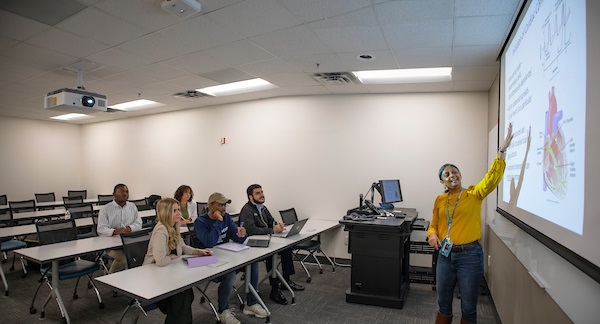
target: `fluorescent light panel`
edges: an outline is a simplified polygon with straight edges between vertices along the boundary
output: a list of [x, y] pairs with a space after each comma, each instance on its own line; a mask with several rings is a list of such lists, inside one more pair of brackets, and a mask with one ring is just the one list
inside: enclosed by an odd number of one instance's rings
[[205, 94], [213, 96], [223, 96], [239, 94], [258, 91], [266, 90], [278, 87], [274, 85], [265, 80], [258, 78], [253, 79], [214, 86], [204, 88], [195, 90]]
[[60, 116], [51, 117], [51, 119], [66, 120], [74, 120], [90, 118], [95, 117], [90, 115], [75, 113], [68, 113], [70, 114], [58, 115]]
[[164, 104], [150, 100], [142, 99], [138, 99], [140, 100], [129, 101], [131, 102], [126, 102], [114, 105], [109, 106], [107, 107], [120, 110], [131, 111], [139, 110], [163, 106]]
[[440, 67], [438, 68], [427, 68], [405, 69], [380, 70], [360, 71], [353, 71], [352, 73], [364, 84], [382, 84], [405, 83], [412, 83], [435, 82], [450, 81], [452, 74], [452, 67]]

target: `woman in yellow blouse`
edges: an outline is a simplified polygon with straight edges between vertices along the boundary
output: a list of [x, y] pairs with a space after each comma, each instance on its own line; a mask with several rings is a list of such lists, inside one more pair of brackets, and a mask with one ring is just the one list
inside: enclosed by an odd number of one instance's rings
[[479, 287], [483, 277], [483, 256], [482, 249], [478, 241], [481, 237], [481, 208], [483, 199], [494, 190], [502, 179], [506, 163], [504, 159], [506, 151], [512, 141], [512, 124], [510, 124], [504, 142], [500, 145], [497, 156], [486, 175], [478, 184], [463, 188], [461, 183], [462, 177], [458, 168], [452, 164], [444, 164], [439, 170], [438, 175], [440, 182], [445, 186], [445, 193], [438, 196], [435, 201], [433, 211], [431, 224], [428, 231], [428, 242], [430, 246], [439, 251], [436, 270], [436, 286], [438, 294], [439, 311], [435, 323], [452, 323], [452, 301], [454, 289], [458, 282], [461, 295], [461, 308], [462, 316], [461, 323], [477, 323], [476, 311]]

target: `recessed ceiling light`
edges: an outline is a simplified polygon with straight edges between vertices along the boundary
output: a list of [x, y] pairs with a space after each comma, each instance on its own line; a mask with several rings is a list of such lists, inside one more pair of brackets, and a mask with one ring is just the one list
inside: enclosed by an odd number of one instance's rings
[[163, 106], [164, 104], [157, 102], [149, 100], [143, 99], [139, 99], [137, 100], [131, 101], [118, 104], [109, 106], [107, 107], [120, 110], [132, 111], [145, 109]]
[[75, 113], [68, 113], [70, 114], [58, 115], [60, 116], [51, 117], [51, 119], [66, 120], [74, 120], [90, 118], [95, 117], [90, 115]]
[[253, 79], [214, 86], [204, 88], [196, 90], [205, 94], [213, 96], [223, 96], [239, 94], [258, 91], [266, 90], [278, 87], [265, 80], [258, 78]]
[[451, 80], [452, 72], [452, 67], [441, 67], [439, 68], [427, 68], [405, 69], [380, 70], [360, 71], [353, 71], [352, 73], [364, 84], [382, 84], [405, 83], [439, 82]]

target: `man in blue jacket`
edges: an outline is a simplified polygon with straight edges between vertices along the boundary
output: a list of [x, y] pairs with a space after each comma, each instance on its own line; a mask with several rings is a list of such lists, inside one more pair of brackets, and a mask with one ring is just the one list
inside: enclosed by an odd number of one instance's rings
[[[194, 223], [194, 233], [201, 248], [211, 248], [217, 245], [228, 242], [231, 240], [238, 243], [243, 243], [247, 236], [245, 228], [241, 226], [238, 227], [226, 211], [226, 205], [232, 202], [221, 193], [215, 192], [209, 196], [208, 201], [208, 212], [198, 217]], [[221, 282], [218, 289], [218, 305], [220, 316], [220, 321], [224, 324], [238, 324], [240, 323], [229, 308], [229, 299], [236, 277], [236, 272], [232, 271], [218, 278]], [[258, 303], [253, 295], [248, 292], [247, 301], [242, 313], [249, 315], [253, 315], [260, 318], [264, 318], [269, 316], [268, 312]], [[257, 287], [258, 283], [258, 264], [254, 262], [251, 266], [251, 283], [254, 289], [258, 291]]]

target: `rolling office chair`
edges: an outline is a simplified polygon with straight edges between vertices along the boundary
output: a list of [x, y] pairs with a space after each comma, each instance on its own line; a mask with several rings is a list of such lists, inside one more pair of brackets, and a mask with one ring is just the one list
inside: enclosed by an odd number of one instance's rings
[[36, 207], [35, 200], [31, 199], [30, 200], [18, 201], [8, 201], [12, 215], [11, 217], [13, 218], [12, 225], [32, 224], [36, 220], [32, 219], [16, 221], [14, 219], [14, 214], [26, 212], [32, 212], [36, 211]]
[[8, 204], [7, 195], [0, 195], [0, 205], [6, 205]]
[[87, 199], [87, 190], [68, 190], [68, 197], [75, 197], [79, 196], [83, 198], [81, 199]]
[[[65, 205], [65, 209], [69, 212], [71, 218], [74, 219], [90, 217], [94, 216], [95, 212], [91, 203], [82, 203], [80, 204], [71, 204]], [[78, 239], [91, 237], [95, 236], [95, 231], [89, 227], [86, 227], [77, 229], [78, 233]]]
[[[125, 253], [128, 268], [134, 268], [142, 265], [147, 252], [152, 230], [151, 228], [146, 228], [139, 231], [124, 233], [120, 235], [123, 247], [124, 255]], [[154, 304], [142, 305], [137, 299], [133, 298], [122, 313], [119, 319], [118, 323], [122, 323], [125, 316], [130, 309], [134, 307], [138, 308], [147, 317], [147, 312], [158, 307]]]
[[[99, 303], [99, 308], [103, 309], [105, 305], [102, 301], [100, 294], [91, 277], [94, 272], [100, 269], [100, 265], [96, 262], [76, 258], [59, 262], [59, 280], [63, 280], [77, 278], [73, 295], [73, 299], [78, 299], [77, 288], [80, 277], [86, 276], [94, 289]], [[36, 228], [40, 242], [43, 245], [63, 242], [77, 240], [77, 229], [74, 218], [67, 220], [61, 220], [45, 222], [36, 222]], [[49, 266], [41, 269], [42, 275], [32, 300], [30, 307], [30, 313], [33, 314], [38, 311], [34, 306], [37, 295], [45, 281], [52, 290], [51, 280], [52, 268], [53, 267]], [[52, 291], [43, 303], [41, 311], [40, 318], [45, 318], [45, 308], [52, 296]], [[64, 311], [59, 303], [59, 309], [64, 320]]]
[[197, 212], [198, 216], [199, 216], [207, 212], [208, 204], [209, 203], [203, 202], [196, 202], [197, 206]]
[[[26, 247], [28, 245], [23, 241], [12, 238], [8, 238], [0, 240], [0, 250], [4, 257], [3, 263], [7, 258], [6, 253], [12, 251]], [[3, 282], [5, 289], [5, 296], [9, 296], [9, 287], [5, 275], [1, 266], [0, 267], [0, 276]], [[11, 213], [9, 209], [0, 210], [0, 214], [8, 214], [10, 218]], [[23, 268], [24, 272], [23, 277], [27, 274], [26, 267], [22, 258], [20, 258]], [[13, 254], [13, 263], [9, 271], [14, 271], [14, 264], [15, 258]]]
[[104, 205], [112, 201], [114, 198], [112, 194], [108, 195], [104, 195], [100, 194], [98, 196], [98, 205]]
[[63, 203], [64, 205], [73, 204], [82, 204], [83, 202], [83, 197], [81, 196], [73, 196], [75, 197], [67, 196], [63, 196]]
[[[54, 192], [49, 192], [51, 193], [36, 193], [35, 195], [35, 199], [37, 203], [44, 202], [52, 202], [56, 201]], [[49, 206], [47, 207], [38, 207], [38, 210], [48, 210], [55, 209], [55, 207], [53, 206]]]
[[[293, 247], [294, 253], [295, 258], [300, 261], [302, 266], [308, 277], [306, 281], [310, 283], [311, 281], [311, 275], [306, 267], [305, 262], [307, 258], [312, 257], [316, 262], [319, 267], [319, 273], [322, 274], [323, 270], [322, 266], [318, 259], [315, 255], [315, 253], [320, 253], [325, 256], [332, 266], [332, 272], [335, 272], [335, 266], [332, 260], [328, 256], [321, 248], [320, 235], [318, 235], [316, 240], [311, 240], [298, 244]], [[298, 219], [296, 212], [294, 208], [290, 208], [285, 210], [279, 211], [283, 222], [287, 225], [295, 223]], [[300, 251], [304, 251], [308, 253], [302, 258], [300, 258], [299, 253]]]
[[148, 210], [152, 209], [147, 203], [146, 199], [144, 198], [140, 199], [134, 200], [128, 200], [131, 202], [135, 204], [138, 210], [139, 211]]

